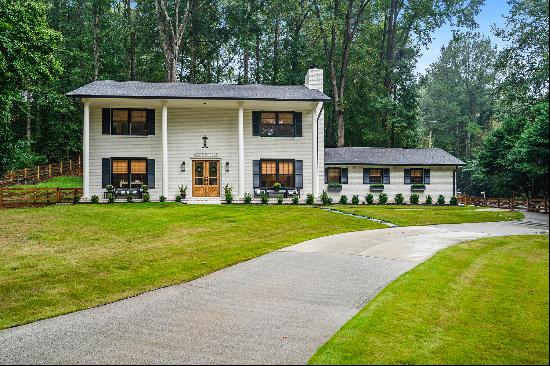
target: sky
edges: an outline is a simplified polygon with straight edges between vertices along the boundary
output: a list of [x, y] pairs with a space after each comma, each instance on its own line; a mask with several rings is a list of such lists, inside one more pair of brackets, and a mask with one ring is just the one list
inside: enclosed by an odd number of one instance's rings
[[[484, 5], [481, 9], [480, 13], [475, 17], [479, 27], [475, 30], [490, 37], [492, 42], [500, 49], [504, 43], [498, 38], [493, 35], [491, 29], [494, 24], [497, 27], [504, 27], [505, 23], [504, 15], [507, 15], [509, 11], [509, 6], [506, 0], [486, 0]], [[434, 32], [431, 44], [428, 47], [421, 50], [422, 55], [419, 58], [416, 69], [417, 73], [424, 74], [429, 65], [437, 60], [440, 54], [441, 47], [448, 44], [452, 37], [452, 30], [459, 28], [454, 28], [449, 25], [446, 25]]]

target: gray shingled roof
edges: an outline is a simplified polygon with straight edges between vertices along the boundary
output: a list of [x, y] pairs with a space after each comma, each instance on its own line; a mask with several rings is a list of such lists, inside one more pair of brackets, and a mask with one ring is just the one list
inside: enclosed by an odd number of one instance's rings
[[193, 84], [178, 82], [166, 83], [153, 83], [134, 81], [119, 82], [110, 80], [92, 82], [68, 93], [67, 96], [80, 97], [119, 98], [148, 98], [183, 99], [220, 99], [243, 100], [270, 100], [293, 101], [330, 101], [329, 97], [317, 90], [310, 89], [304, 86], [278, 86], [255, 84], [244, 85], [226, 84]]
[[357, 164], [380, 165], [450, 165], [454, 166], [459, 165], [463, 165], [465, 163], [443, 150], [438, 148], [425, 148], [413, 149], [391, 148], [361, 147], [346, 147], [342, 148], [325, 148], [324, 154], [325, 160], [325, 164]]

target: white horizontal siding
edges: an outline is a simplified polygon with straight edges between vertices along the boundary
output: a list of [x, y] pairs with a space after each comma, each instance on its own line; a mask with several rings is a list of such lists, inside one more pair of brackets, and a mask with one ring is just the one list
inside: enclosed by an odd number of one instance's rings
[[[411, 192], [411, 184], [404, 184], [404, 169], [413, 167], [415, 166], [392, 166], [386, 167], [382, 166], [340, 165], [329, 165], [332, 166], [348, 168], [348, 184], [342, 184], [342, 192], [328, 192], [334, 201], [338, 201], [341, 195], [346, 195], [350, 202], [353, 195], [359, 195], [361, 201], [364, 201], [366, 195], [370, 193], [374, 195], [376, 201], [380, 192], [370, 192], [369, 188], [370, 184], [363, 184], [363, 168], [390, 168], [390, 184], [385, 184], [383, 192], [388, 195], [388, 202], [393, 204], [395, 195], [399, 193], [403, 194], [405, 198], [405, 202], [409, 204], [409, 199], [412, 193], [417, 193], [420, 197], [420, 203], [424, 202], [427, 195], [431, 195], [435, 204], [438, 195], [444, 195], [447, 204], [453, 195], [453, 172], [455, 168], [451, 166], [427, 166], [422, 168], [430, 169], [430, 184], [427, 183], [425, 192]], [[323, 189], [327, 190], [327, 185], [323, 183]]]
[[[206, 152], [219, 156], [221, 175], [221, 196], [226, 183], [232, 188], [236, 195], [238, 187], [238, 109], [214, 109], [198, 108], [194, 109], [176, 108], [168, 108], [168, 199], [172, 200], [179, 191], [177, 187], [188, 185], [187, 195], [192, 198], [192, 162], [194, 154]], [[133, 136], [103, 135], [101, 105], [93, 105], [90, 109], [90, 194], [102, 197], [105, 189], [101, 187], [102, 179], [102, 158], [119, 157], [143, 157], [155, 160], [155, 189], [149, 190], [153, 199], [160, 197], [162, 185], [161, 108], [154, 104], [148, 105], [145, 100], [142, 108], [155, 108], [155, 135], [147, 136]], [[245, 109], [244, 116], [245, 192], [253, 192], [253, 175], [252, 168], [253, 160], [273, 158], [303, 160], [304, 192], [312, 192], [312, 110], [297, 110], [287, 103], [273, 102], [272, 110], [293, 110], [302, 112], [302, 137], [291, 138], [281, 137], [260, 137], [252, 135], [252, 109]], [[322, 119], [319, 119], [319, 175], [321, 186], [323, 174], [323, 148]], [[208, 136], [208, 148], [204, 150], [202, 136]], [[182, 162], [186, 165], [185, 172], [180, 171]], [[229, 162], [229, 172], [225, 171], [226, 162]], [[124, 109], [125, 104], [116, 106]]]

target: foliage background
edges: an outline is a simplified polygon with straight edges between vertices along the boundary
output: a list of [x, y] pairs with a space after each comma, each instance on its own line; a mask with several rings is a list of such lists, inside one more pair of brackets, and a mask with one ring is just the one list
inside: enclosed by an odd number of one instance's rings
[[[489, 195], [507, 195], [513, 192], [536, 195], [545, 194], [548, 189], [548, 2], [544, 0], [509, 0], [510, 9], [505, 28], [493, 32], [509, 45], [499, 51], [485, 35], [475, 32], [475, 16], [480, 10], [483, 0], [332, 0], [190, 0], [181, 46], [177, 51], [177, 81], [198, 83], [232, 83], [301, 84], [308, 67], [316, 65], [325, 69], [325, 92], [335, 100], [340, 90], [333, 90], [332, 79], [344, 80], [341, 99], [326, 105], [326, 146], [441, 147], [468, 163], [459, 176], [459, 190], [476, 195], [484, 189]], [[0, 171], [65, 159], [81, 149], [81, 106], [79, 101], [65, 97], [64, 93], [97, 79], [165, 81], [167, 66], [161, 43], [168, 36], [160, 30], [158, 5], [164, 3], [173, 22], [177, 5], [181, 21], [189, 2], [182, 0], [0, 0]], [[456, 34], [424, 76], [420, 77], [414, 72], [419, 54], [437, 28], [450, 23], [470, 29]], [[322, 27], [330, 31], [330, 53], [324, 52]], [[347, 26], [349, 18], [358, 24], [350, 38]], [[330, 63], [342, 66], [331, 72]], [[336, 105], [344, 117], [339, 122]]]

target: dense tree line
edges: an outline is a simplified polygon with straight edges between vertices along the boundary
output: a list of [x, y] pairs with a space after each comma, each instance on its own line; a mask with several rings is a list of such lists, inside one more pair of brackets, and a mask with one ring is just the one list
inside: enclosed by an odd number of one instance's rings
[[506, 26], [502, 29], [496, 29], [495, 34], [507, 43], [503, 50], [497, 50], [488, 38], [477, 33], [471, 32], [456, 34], [448, 45], [442, 49], [440, 58], [431, 66], [420, 84], [420, 99], [422, 125], [428, 136], [428, 144], [441, 147], [468, 162], [459, 177], [459, 188], [468, 193], [478, 194], [483, 191], [490, 195], [509, 195], [513, 193], [528, 195], [548, 195], [548, 79], [548, 49], [549, 37], [548, 32], [549, 10], [547, 1], [539, 0], [518, 1], [512, 0], [510, 13], [506, 19]]
[[[470, 163], [460, 182], [467, 190], [492, 189], [489, 177], [495, 171], [484, 159], [494, 135], [511, 119], [518, 122], [513, 132], [531, 140], [538, 129], [532, 125], [545, 108], [534, 106], [548, 98], [548, 27], [537, 28], [548, 19], [548, 4], [543, 0], [513, 1], [507, 29], [497, 30], [497, 36], [510, 40], [511, 47], [498, 52], [483, 35], [470, 32], [459, 34], [442, 51], [441, 57], [420, 81], [415, 73], [416, 62], [424, 46], [430, 43], [432, 32], [446, 23], [472, 28], [483, 0], [78, 0], [0, 0], [0, 70], [2, 107], [0, 111], [0, 171], [65, 158], [81, 149], [81, 107], [79, 101], [67, 99], [65, 93], [91, 81], [104, 79], [206, 83], [230, 83], [301, 84], [309, 65], [317, 65], [325, 70], [325, 91], [334, 102], [327, 104], [326, 146], [372, 146], [405, 147], [441, 146]], [[504, 179], [496, 191], [501, 192], [509, 178]], [[537, 177], [530, 184], [541, 184]]]

